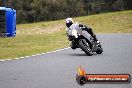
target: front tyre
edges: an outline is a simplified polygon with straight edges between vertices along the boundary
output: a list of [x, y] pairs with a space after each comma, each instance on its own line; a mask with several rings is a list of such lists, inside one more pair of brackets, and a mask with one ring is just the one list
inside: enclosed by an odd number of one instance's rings
[[79, 47], [89, 56], [91, 56], [92, 55], [92, 51], [89, 45], [86, 41], [85, 39], [81, 39], [79, 42]]

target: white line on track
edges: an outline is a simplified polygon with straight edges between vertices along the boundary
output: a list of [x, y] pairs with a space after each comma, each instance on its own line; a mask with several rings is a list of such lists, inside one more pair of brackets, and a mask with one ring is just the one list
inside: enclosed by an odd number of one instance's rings
[[37, 56], [48, 54], [57, 52], [68, 49], [71, 47], [66, 47], [68, 48], [59, 49], [54, 51], [43, 53], [34, 55], [21, 57], [13, 59], [10, 59], [0, 60], [0, 62], [13, 60], [17, 60], [21, 59], [26, 58]]

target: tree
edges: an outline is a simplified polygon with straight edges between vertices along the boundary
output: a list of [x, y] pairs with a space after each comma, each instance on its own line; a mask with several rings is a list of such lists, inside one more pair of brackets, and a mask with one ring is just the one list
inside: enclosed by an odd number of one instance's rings
[[132, 9], [132, 4], [131, 0], [6, 0], [6, 5], [10, 6], [14, 6], [12, 7], [17, 10], [17, 23], [23, 23], [36, 22], [41, 21], [56, 20], [69, 17], [73, 17], [87, 15], [95, 14], [104, 12], [115, 11], [119, 10]]
[[132, 10], [132, 0], [123, 0], [124, 4], [124, 9]]

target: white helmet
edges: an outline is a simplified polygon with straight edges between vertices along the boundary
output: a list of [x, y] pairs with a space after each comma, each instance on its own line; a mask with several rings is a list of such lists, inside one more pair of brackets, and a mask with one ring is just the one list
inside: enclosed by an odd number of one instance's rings
[[74, 22], [72, 18], [67, 18], [66, 21], [66, 26], [69, 27], [74, 23]]

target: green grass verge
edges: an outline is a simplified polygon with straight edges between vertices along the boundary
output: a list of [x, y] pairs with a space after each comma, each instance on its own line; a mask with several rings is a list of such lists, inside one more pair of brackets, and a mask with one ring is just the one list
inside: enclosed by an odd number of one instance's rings
[[24, 35], [26, 36], [19, 35], [13, 38], [1, 38], [0, 45], [0, 52], [1, 50], [0, 58], [3, 59], [8, 59], [6, 58], [10, 59], [11, 57], [11, 59], [24, 56], [36, 54], [44, 52], [46, 52], [66, 47], [68, 44], [68, 42], [64, 31], [60, 31], [58, 32], [57, 32], [53, 34], [37, 35]]
[[[68, 47], [69, 43], [65, 34], [65, 20], [60, 20], [56, 21], [52, 21], [35, 23], [27, 24], [21, 24], [17, 25], [17, 36], [12, 38], [0, 38], [0, 59], [11, 59], [20, 57], [25, 56], [46, 52], [54, 50], [61, 48]], [[73, 18], [74, 20], [90, 26], [96, 33], [132, 33], [132, 10], [128, 11], [125, 11], [109, 13], [101, 14], [96, 15]]]
[[81, 17], [75, 19], [83, 23], [84, 24], [88, 25], [93, 28], [93, 30], [97, 33], [132, 33], [132, 10], [128, 11], [124, 11], [109, 13], [102, 14], [89, 16]]

